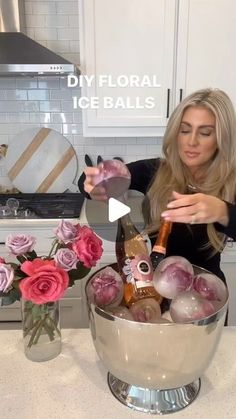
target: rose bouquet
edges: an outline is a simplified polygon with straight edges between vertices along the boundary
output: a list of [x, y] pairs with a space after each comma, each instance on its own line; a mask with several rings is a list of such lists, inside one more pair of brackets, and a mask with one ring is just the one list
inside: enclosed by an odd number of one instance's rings
[[27, 343], [28, 348], [37, 343], [43, 334], [48, 336], [51, 342], [55, 339], [56, 334], [60, 334], [57, 316], [51, 314], [53, 304], [58, 301], [64, 294], [68, 287], [72, 287], [75, 281], [82, 278], [87, 275], [92, 267], [96, 265], [102, 254], [102, 242], [89, 227], [78, 224], [73, 224], [69, 221], [61, 220], [55, 230], [55, 237], [48, 255], [38, 256], [34, 249], [36, 242], [36, 238], [30, 235], [21, 234], [9, 235], [6, 239], [5, 244], [11, 255], [15, 257], [17, 261], [11, 262], [6, 262], [4, 258], [0, 258], [0, 297], [1, 305], [9, 305], [16, 301], [21, 299], [25, 302], [23, 312], [23, 331], [24, 337], [29, 336]]

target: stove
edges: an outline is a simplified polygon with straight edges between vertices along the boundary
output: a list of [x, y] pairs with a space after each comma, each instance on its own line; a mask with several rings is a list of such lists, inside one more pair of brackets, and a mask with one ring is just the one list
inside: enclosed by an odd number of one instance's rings
[[60, 218], [66, 219], [67, 218], [79, 218], [84, 199], [84, 196], [79, 193], [69, 193], [29, 193], [7, 194], [0, 194], [0, 219], [11, 218], [41, 218], [45, 219]]

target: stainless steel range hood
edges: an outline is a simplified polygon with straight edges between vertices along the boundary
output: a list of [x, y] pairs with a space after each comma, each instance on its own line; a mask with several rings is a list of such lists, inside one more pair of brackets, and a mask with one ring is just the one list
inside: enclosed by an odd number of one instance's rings
[[27, 36], [22, 32], [25, 28], [24, 11], [24, 0], [0, 0], [0, 76], [12, 76], [27, 75], [31, 76], [50, 75], [65, 75], [77, 72], [76, 66], [55, 53], [44, 47]]

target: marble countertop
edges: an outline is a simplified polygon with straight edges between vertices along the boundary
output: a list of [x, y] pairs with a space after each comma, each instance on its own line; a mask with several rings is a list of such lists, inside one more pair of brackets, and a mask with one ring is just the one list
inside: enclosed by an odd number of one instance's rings
[[[42, 363], [31, 362], [25, 358], [22, 343], [22, 332], [14, 330], [0, 331], [0, 368], [1, 398], [0, 417], [6, 419], [91, 419], [134, 419], [151, 418], [148, 414], [134, 411], [123, 405], [111, 394], [107, 384], [107, 373], [97, 355], [92, 342], [89, 329], [62, 329], [63, 346], [61, 354], [56, 358], [50, 361]], [[210, 366], [202, 378], [201, 390], [197, 398], [191, 405], [179, 412], [165, 416], [165, 418], [198, 419], [234, 419], [236, 415], [235, 409], [236, 403], [236, 359], [235, 355], [236, 337], [236, 327], [225, 327], [216, 353]]]

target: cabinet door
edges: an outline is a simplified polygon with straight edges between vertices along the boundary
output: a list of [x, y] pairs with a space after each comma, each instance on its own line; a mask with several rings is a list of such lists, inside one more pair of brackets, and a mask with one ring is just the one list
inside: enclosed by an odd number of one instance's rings
[[[172, 96], [174, 46], [175, 48], [176, 0], [82, 0], [79, 2], [80, 28], [81, 69], [82, 75], [95, 76], [95, 80], [89, 88], [86, 83], [82, 88], [82, 97], [98, 97], [98, 109], [89, 108], [83, 111], [84, 136], [150, 136], [163, 134], [167, 119], [169, 106], [171, 106]], [[151, 110], [147, 106], [147, 97], [152, 97], [154, 106]], [[136, 86], [132, 75], [137, 75], [140, 86]], [[146, 75], [151, 83], [151, 88], [145, 80]], [[106, 97], [112, 98], [106, 103]], [[105, 79], [100, 78], [104, 75]], [[131, 79], [133, 84], [131, 88]]]
[[179, 11], [177, 66], [177, 85], [176, 105], [179, 101], [180, 97], [180, 89], [183, 89], [183, 95], [186, 96], [196, 90], [202, 88], [210, 87], [222, 89], [228, 94], [236, 107], [236, 88], [235, 79], [236, 57], [235, 38], [236, 40], [236, 4], [235, 0], [180, 0]]

